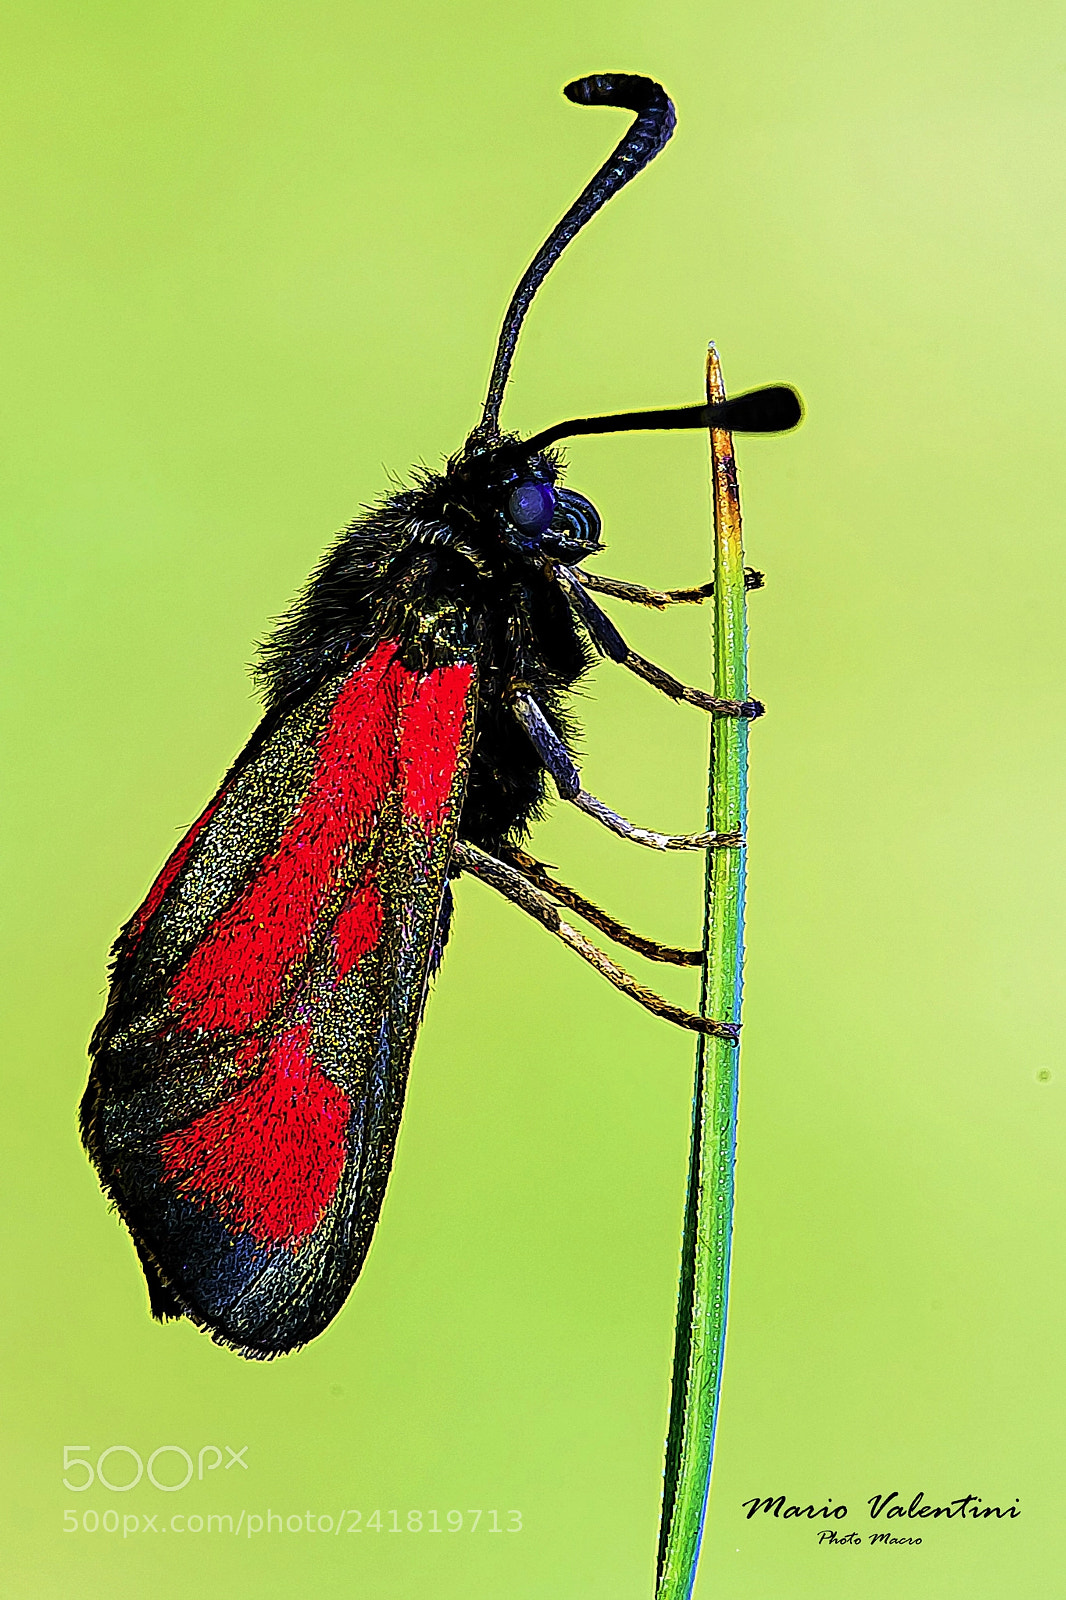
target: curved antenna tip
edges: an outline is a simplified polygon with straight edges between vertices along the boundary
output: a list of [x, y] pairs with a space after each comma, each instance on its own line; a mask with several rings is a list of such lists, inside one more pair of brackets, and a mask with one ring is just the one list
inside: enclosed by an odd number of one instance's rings
[[514, 292], [501, 328], [480, 424], [474, 432], [484, 438], [498, 435], [500, 408], [521, 324], [540, 283], [571, 240], [602, 206], [652, 160], [670, 138], [675, 125], [674, 107], [662, 86], [650, 78], [630, 74], [602, 73], [574, 80], [562, 91], [571, 102], [590, 106], [603, 105], [620, 107], [637, 113], [634, 122], [538, 250]]
[[664, 110], [671, 132], [675, 123], [673, 107], [664, 89], [657, 81], [642, 75], [619, 73], [600, 73], [573, 80], [563, 88], [563, 95], [573, 103], [584, 105], [613, 105], [639, 113], [654, 105]]

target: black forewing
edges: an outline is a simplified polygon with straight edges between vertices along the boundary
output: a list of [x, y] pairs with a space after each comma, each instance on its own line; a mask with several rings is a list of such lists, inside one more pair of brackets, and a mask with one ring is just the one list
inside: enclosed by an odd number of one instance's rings
[[279, 719], [271, 735], [238, 763], [218, 798], [172, 859], [120, 942], [113, 997], [94, 1042], [95, 1064], [86, 1099], [86, 1144], [135, 1237], [157, 1294], [248, 1355], [269, 1355], [293, 1348], [322, 1330], [341, 1306], [365, 1258], [387, 1181], [470, 756], [476, 686], [473, 663], [456, 647], [452, 660], [423, 675], [405, 668], [394, 645], [386, 645]]

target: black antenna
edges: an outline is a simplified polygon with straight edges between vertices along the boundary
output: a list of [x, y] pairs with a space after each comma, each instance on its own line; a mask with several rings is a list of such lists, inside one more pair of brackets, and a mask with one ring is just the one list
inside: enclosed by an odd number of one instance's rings
[[647, 77], [607, 72], [568, 83], [563, 93], [577, 104], [618, 106], [638, 113], [630, 129], [541, 246], [514, 293], [503, 322], [478, 434], [493, 436], [498, 433], [500, 407], [522, 321], [541, 282], [569, 242], [588, 221], [619, 190], [659, 153], [675, 129], [675, 108], [660, 85]]
[[545, 449], [560, 439], [585, 434], [599, 434], [618, 431], [663, 430], [716, 427], [735, 432], [769, 433], [788, 431], [798, 425], [803, 415], [802, 401], [795, 389], [784, 385], [774, 385], [743, 393], [712, 405], [703, 405], [575, 419], [557, 424], [521, 442], [521, 453], [526, 455]]

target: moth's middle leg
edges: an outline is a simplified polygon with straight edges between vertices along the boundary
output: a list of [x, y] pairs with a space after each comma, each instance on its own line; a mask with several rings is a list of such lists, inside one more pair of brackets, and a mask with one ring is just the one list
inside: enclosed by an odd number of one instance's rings
[[737, 847], [743, 842], [739, 832], [709, 832], [669, 835], [634, 825], [582, 787], [580, 774], [534, 697], [527, 691], [517, 688], [513, 692], [513, 708], [541, 760], [555, 782], [561, 797], [574, 805], [623, 838], [659, 850], [724, 848]]

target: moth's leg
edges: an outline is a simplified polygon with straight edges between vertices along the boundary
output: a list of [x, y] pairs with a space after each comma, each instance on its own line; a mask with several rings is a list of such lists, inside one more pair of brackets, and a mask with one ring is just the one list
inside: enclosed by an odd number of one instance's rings
[[700, 950], [687, 950], [666, 946], [635, 933], [576, 891], [552, 877], [541, 863], [521, 850], [512, 848], [507, 851], [506, 864], [518, 870], [529, 883], [549, 894], [554, 901], [575, 912], [614, 941], [652, 960], [679, 965], [700, 966], [704, 957]]
[[572, 570], [558, 563], [554, 569], [556, 577], [570, 595], [596, 646], [603, 653], [672, 698], [685, 701], [713, 714], [752, 719], [762, 714], [765, 707], [756, 700], [738, 701], [714, 697], [701, 690], [683, 684], [663, 669], [631, 650], [608, 617], [591, 598], [585, 587]]
[[532, 695], [522, 690], [514, 690], [513, 701], [515, 712], [546, 768], [554, 780], [561, 796], [622, 837], [654, 849], [701, 849], [739, 846], [743, 841], [738, 833], [703, 832], [698, 834], [668, 835], [635, 826], [582, 788], [579, 772]]
[[739, 832], [706, 832], [688, 835], [667, 835], [635, 826], [596, 797], [582, 789], [571, 798], [571, 803], [624, 839], [659, 850], [725, 848], [738, 848], [744, 840]]
[[[661, 610], [672, 604], [697, 604], [712, 596], [714, 591], [713, 581], [694, 587], [661, 591], [587, 572], [576, 566], [572, 571], [574, 576], [587, 588], [616, 599]], [[745, 589], [756, 589], [764, 586], [764, 575], [752, 568], [744, 568]]]
[[739, 1024], [724, 1023], [701, 1017], [674, 1005], [657, 995], [620, 968], [578, 931], [565, 922], [553, 900], [512, 867], [466, 842], [457, 841], [452, 851], [452, 866], [475, 876], [521, 908], [564, 942], [617, 988], [653, 1013], [684, 1028], [722, 1038], [736, 1044], [739, 1036]]

